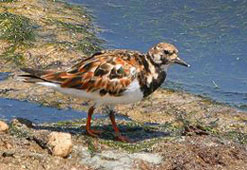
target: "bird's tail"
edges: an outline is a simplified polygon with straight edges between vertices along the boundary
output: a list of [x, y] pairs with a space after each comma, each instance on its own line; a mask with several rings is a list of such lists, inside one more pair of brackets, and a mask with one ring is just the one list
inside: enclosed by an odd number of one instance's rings
[[26, 68], [21, 68], [21, 70], [25, 72], [26, 73], [28, 74], [26, 74], [18, 75], [17, 80], [29, 83], [47, 82], [49, 82], [41, 77], [44, 75], [50, 73], [50, 71], [45, 71], [36, 69]]

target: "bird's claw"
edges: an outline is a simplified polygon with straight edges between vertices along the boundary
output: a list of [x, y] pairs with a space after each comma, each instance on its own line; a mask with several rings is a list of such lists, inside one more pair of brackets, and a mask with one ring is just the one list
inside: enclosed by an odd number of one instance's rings
[[98, 137], [98, 135], [99, 135], [104, 132], [101, 130], [97, 130], [87, 129], [86, 131], [88, 135], [94, 137]]

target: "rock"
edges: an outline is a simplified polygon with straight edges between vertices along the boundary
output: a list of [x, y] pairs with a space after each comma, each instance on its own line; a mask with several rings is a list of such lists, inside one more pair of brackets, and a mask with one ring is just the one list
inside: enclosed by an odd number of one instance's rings
[[53, 155], [62, 157], [66, 157], [71, 153], [72, 149], [72, 141], [71, 134], [67, 133], [57, 132], [53, 132], [48, 135], [48, 141], [47, 145], [48, 145], [52, 154]]
[[135, 159], [139, 159], [147, 162], [155, 164], [159, 164], [161, 163], [163, 158], [159, 155], [158, 154], [146, 153], [142, 152], [144, 153], [135, 153], [130, 156]]
[[9, 128], [9, 127], [4, 121], [0, 121], [0, 132], [6, 132]]
[[139, 160], [144, 162], [148, 164], [152, 164], [157, 165], [162, 163], [163, 157], [157, 154], [141, 152], [137, 153], [132, 153], [122, 152], [115, 150], [111, 150], [103, 151], [100, 153], [96, 153], [92, 156], [88, 150], [88, 148], [84, 147], [86, 148], [81, 148], [82, 153], [81, 151], [82, 158], [81, 163], [92, 167], [95, 169], [119, 170], [130, 170], [135, 169], [134, 167], [135, 163], [134, 162], [135, 160]]
[[30, 120], [22, 118], [16, 118], [12, 120], [11, 123], [13, 125], [18, 127], [25, 126], [28, 128], [33, 128], [34, 126], [32, 122]]

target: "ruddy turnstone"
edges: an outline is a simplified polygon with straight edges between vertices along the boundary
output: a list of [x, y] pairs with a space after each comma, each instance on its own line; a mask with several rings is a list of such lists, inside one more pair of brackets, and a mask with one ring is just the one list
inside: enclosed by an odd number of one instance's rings
[[[73, 66], [68, 70], [64, 71], [49, 71], [37, 70], [29, 68], [22, 68], [23, 71], [30, 74], [21, 75], [22, 79], [26, 82], [38, 84], [52, 88], [61, 92], [67, 94], [92, 100], [95, 104], [89, 108], [86, 126], [86, 132], [90, 135], [96, 137], [99, 132], [91, 129], [91, 121], [92, 115], [96, 107], [103, 104], [106, 105], [113, 106], [117, 104], [128, 104], [137, 102], [148, 96], [156, 90], [164, 81], [166, 77], [168, 67], [175, 63], [188, 67], [191, 66], [188, 64], [179, 57], [177, 48], [172, 44], [161, 42], [154, 46], [145, 55], [137, 51], [124, 50], [120, 49], [102, 51], [94, 54], [88, 58], [83, 59], [77, 64]], [[115, 121], [115, 117], [114, 112], [110, 112], [109, 115], [117, 140], [128, 142], [128, 138], [121, 135]]]

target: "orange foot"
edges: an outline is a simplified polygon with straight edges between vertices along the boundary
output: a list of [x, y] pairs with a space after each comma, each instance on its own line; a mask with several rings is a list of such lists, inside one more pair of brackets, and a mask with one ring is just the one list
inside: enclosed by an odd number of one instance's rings
[[86, 131], [88, 135], [94, 137], [98, 137], [98, 135], [99, 135], [104, 132], [101, 130], [97, 130], [87, 129]]
[[120, 136], [122, 135], [118, 136], [117, 135], [116, 140], [119, 141], [127, 143], [133, 143], [133, 140], [132, 140], [125, 136]]

